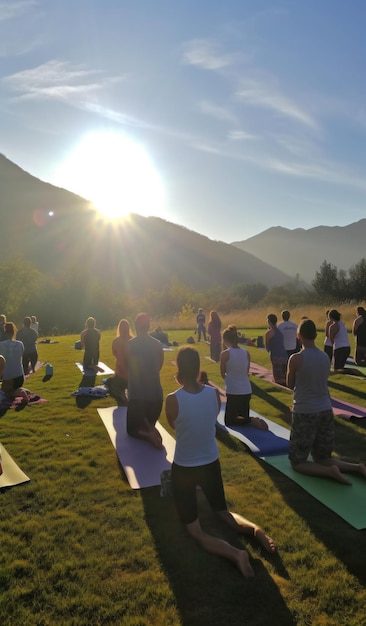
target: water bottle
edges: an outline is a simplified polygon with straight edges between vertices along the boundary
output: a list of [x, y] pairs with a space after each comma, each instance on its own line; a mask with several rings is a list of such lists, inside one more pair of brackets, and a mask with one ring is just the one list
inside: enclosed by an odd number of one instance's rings
[[53, 365], [49, 363], [47, 363], [46, 366], [46, 375], [48, 376], [52, 376], [53, 374]]

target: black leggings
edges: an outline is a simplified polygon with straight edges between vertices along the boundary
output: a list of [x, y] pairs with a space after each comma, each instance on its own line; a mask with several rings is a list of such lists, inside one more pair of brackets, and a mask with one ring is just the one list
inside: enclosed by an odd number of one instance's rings
[[[251, 394], [233, 395], [235, 394], [227, 394], [227, 400], [224, 420], [227, 426], [236, 425], [244, 425], [250, 423], [251, 419], [249, 413]], [[244, 419], [238, 419], [240, 415]]]

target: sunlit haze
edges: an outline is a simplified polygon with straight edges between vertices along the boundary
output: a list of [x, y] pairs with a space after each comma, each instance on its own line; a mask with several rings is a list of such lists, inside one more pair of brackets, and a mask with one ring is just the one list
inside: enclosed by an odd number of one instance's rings
[[1, 153], [35, 177], [84, 196], [109, 218], [119, 219], [129, 212], [159, 216], [215, 239], [229, 242], [246, 239], [275, 225], [289, 228], [346, 225], [364, 218], [366, 201], [365, 162], [366, 119], [364, 66], [366, 9], [365, 0], [310, 0], [302, 1], [284, 0], [205, 0], [125, 2], [118, 0], [26, 0], [0, 1]]
[[153, 215], [164, 216], [164, 193], [163, 184], [146, 151], [142, 146], [121, 133], [96, 132], [85, 135], [60, 165], [57, 175], [58, 183], [91, 201], [94, 206], [105, 218], [114, 219], [119, 219], [131, 213], [135, 213], [145, 216]]

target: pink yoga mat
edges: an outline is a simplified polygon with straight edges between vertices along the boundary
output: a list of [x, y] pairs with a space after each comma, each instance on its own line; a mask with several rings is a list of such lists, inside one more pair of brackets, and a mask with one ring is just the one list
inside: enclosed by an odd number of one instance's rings
[[[352, 417], [361, 419], [366, 417], [366, 408], [361, 406], [339, 400], [335, 398], [330, 397], [334, 414], [344, 419], [348, 420]], [[293, 391], [286, 387], [274, 382], [273, 379], [271, 370], [255, 363], [250, 363], [250, 373], [275, 385], [282, 389], [292, 392]]]

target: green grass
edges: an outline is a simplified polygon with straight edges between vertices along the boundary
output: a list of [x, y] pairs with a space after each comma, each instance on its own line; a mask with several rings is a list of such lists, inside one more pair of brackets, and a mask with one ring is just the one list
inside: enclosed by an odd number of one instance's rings
[[[278, 556], [271, 557], [260, 551], [255, 543], [246, 542], [218, 524], [203, 501], [200, 506], [204, 526], [249, 550], [256, 576], [254, 580], [244, 580], [232, 564], [204, 552], [186, 533], [177, 518], [171, 501], [160, 497], [158, 487], [139, 491], [130, 490], [106, 430], [95, 409], [115, 404], [112, 399], [94, 400], [80, 409], [71, 394], [81, 383], [81, 374], [74, 364], [83, 354], [72, 349], [76, 336], [59, 338], [59, 344], [39, 344], [39, 358], [54, 365], [54, 376], [43, 383], [44, 367], [27, 381], [27, 386], [49, 401], [17, 412], [9, 410], [0, 420], [0, 439], [19, 466], [30, 476], [31, 482], [0, 493], [0, 622], [2, 626], [97, 625], [165, 626], [181, 624], [185, 626], [234, 624], [265, 625], [359, 626], [365, 624], [364, 609], [366, 600], [365, 581], [366, 531], [357, 531], [285, 477], [250, 454], [243, 445], [223, 433], [218, 436], [226, 494], [230, 507], [261, 524], [275, 539], [279, 547]], [[290, 394], [259, 379], [254, 381], [253, 409], [284, 425], [289, 424]], [[337, 419], [337, 455], [365, 459], [365, 426], [362, 420], [348, 424]], [[331, 377], [331, 395], [365, 404], [366, 381], [336, 375]], [[176, 388], [174, 352], [166, 352], [162, 378], [165, 395]], [[113, 331], [102, 333], [101, 359], [112, 367], [114, 363], [110, 348]], [[222, 386], [217, 365], [203, 358], [201, 366], [213, 381]], [[266, 352], [251, 348], [252, 360], [269, 366]], [[184, 343], [191, 330], [169, 331], [170, 339]], [[209, 353], [209, 346], [202, 343], [197, 346], [203, 357]], [[247, 335], [264, 334], [255, 329]], [[160, 421], [169, 429], [163, 414]]]

